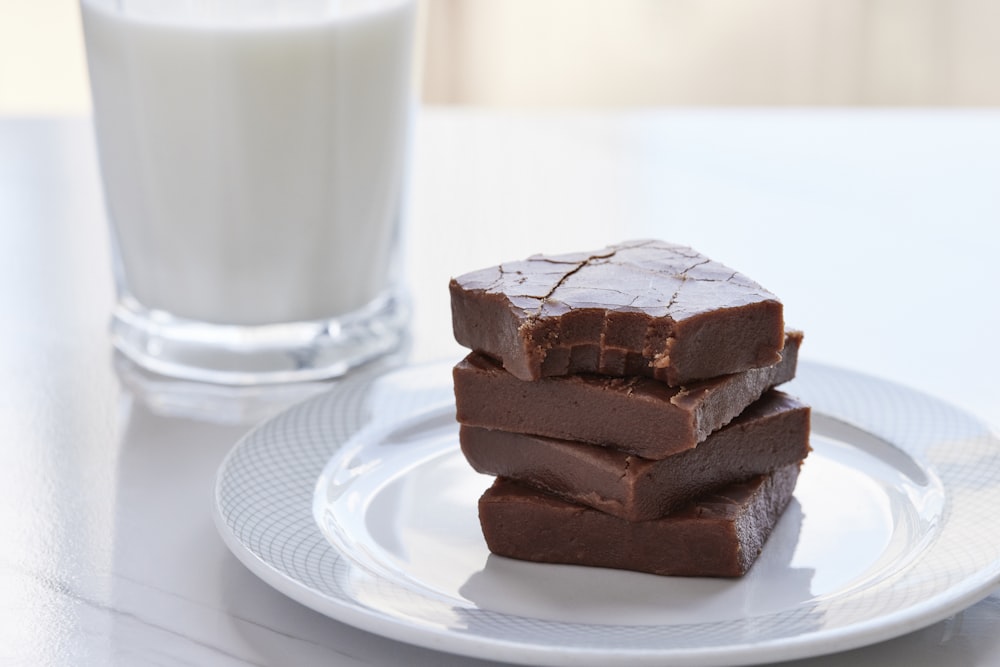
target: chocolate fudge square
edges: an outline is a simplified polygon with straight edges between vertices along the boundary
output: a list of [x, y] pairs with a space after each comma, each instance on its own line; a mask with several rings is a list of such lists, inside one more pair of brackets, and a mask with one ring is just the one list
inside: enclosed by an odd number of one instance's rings
[[664, 517], [647, 521], [632, 522], [583, 506], [574, 504], [505, 478], [498, 478], [479, 500], [480, 520], [488, 548], [497, 555], [530, 561], [623, 569], [660, 575], [704, 577], [740, 577], [749, 570], [792, 497], [800, 465], [792, 464], [769, 474], [758, 476], [705, 495], [687, 507]]
[[528, 382], [517, 379], [488, 357], [473, 352], [453, 368], [457, 420], [464, 425], [578, 441], [616, 448], [648, 459], [662, 459], [693, 447], [737, 416], [767, 390], [794, 377], [802, 334], [790, 330], [780, 361], [775, 365], [696, 382], [680, 387], [672, 387], [648, 377], [615, 378], [591, 374], [554, 377]]
[[653, 240], [623, 242], [597, 251], [550, 256], [539, 255], [462, 275], [449, 281], [454, 335], [460, 344], [500, 361], [507, 371], [521, 380], [586, 373], [620, 376], [650, 376], [673, 386], [777, 363], [784, 341], [783, 304], [771, 293], [746, 276], [685, 246]]
[[509, 478], [562, 498], [631, 521], [647, 520], [664, 516], [704, 493], [805, 459], [809, 452], [810, 408], [793, 397], [772, 389], [740, 414], [733, 422], [712, 434], [696, 447], [660, 460], [646, 459], [615, 449], [572, 441], [465, 426], [460, 429], [461, 448], [469, 464], [480, 473]]

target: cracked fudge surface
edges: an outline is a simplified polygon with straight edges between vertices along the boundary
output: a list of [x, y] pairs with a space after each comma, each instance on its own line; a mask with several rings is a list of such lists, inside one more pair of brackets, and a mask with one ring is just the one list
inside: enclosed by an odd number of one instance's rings
[[690, 505], [662, 518], [632, 522], [586, 507], [568, 502], [501, 477], [479, 499], [479, 514], [484, 535], [489, 550], [498, 555], [529, 561], [615, 568], [675, 576], [737, 577], [746, 573], [758, 556], [777, 521], [792, 497], [800, 466], [796, 463], [701, 496]]
[[462, 275], [450, 281], [454, 336], [460, 344], [501, 361], [505, 369], [520, 380], [536, 380], [542, 377], [589, 373], [617, 376], [647, 375], [672, 385], [775, 364], [779, 360], [784, 338], [783, 309], [780, 300], [751, 279], [684, 246], [653, 240], [630, 241], [597, 251], [551, 256], [539, 255]]
[[478, 472], [511, 479], [562, 498], [631, 521], [647, 520], [661, 517], [709, 491], [804, 460], [809, 452], [810, 409], [791, 396], [773, 389], [741, 413], [733, 422], [712, 434], [696, 447], [658, 461], [642, 458], [617, 449], [570, 441], [462, 425], [460, 432], [461, 449], [468, 462]]

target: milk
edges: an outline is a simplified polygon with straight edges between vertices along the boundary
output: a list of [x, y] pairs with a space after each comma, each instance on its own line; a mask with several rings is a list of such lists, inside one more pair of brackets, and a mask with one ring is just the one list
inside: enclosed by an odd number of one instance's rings
[[412, 96], [410, 80], [414, 6], [411, 0], [293, 1], [276, 10], [270, 0], [232, 0], [226, 2], [83, 0], [81, 4], [106, 201], [117, 247], [120, 291], [147, 309], [202, 322], [242, 325], [318, 320], [356, 311], [378, 297], [388, 285], [405, 175]]

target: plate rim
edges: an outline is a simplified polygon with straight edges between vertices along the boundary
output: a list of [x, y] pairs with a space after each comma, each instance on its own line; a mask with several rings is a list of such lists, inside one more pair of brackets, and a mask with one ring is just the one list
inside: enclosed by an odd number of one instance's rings
[[[221, 500], [222, 488], [233, 461], [241, 451], [255, 446], [263, 431], [305, 407], [332, 401], [338, 396], [337, 387], [354, 386], [360, 389], [370, 386], [377, 379], [395, 371], [381, 372], [349, 377], [329, 390], [284, 410], [254, 427], [236, 442], [220, 463], [214, 480], [212, 514], [216, 528], [227, 547], [255, 576], [285, 595], [327, 617], [386, 638], [421, 647], [479, 659], [500, 660], [523, 664], [598, 664], [609, 659], [626, 659], [635, 664], [657, 664], [670, 658], [675, 664], [695, 666], [753, 664], [764, 661], [797, 659], [844, 651], [883, 641], [929, 626], [987, 597], [1000, 582], [1000, 561], [966, 574], [961, 581], [912, 604], [869, 619], [795, 635], [720, 646], [637, 648], [613, 644], [601, 648], [530, 644], [511, 639], [455, 632], [431, 623], [420, 623], [408, 617], [391, 616], [378, 609], [361, 605], [354, 600], [335, 598], [302, 582], [246, 544], [230, 526]], [[996, 432], [981, 419], [932, 396], [894, 382], [830, 364], [802, 360], [799, 375], [813, 370], [842, 373], [854, 381], [878, 384], [928, 400], [954, 411], [979, 427], [992, 441], [999, 442]], [[453, 366], [453, 362], [439, 361], [399, 366], [399, 370]], [[308, 517], [314, 531], [322, 532], [314, 520], [311, 501], [296, 511]], [[324, 470], [326, 460], [315, 469], [313, 479], [318, 479]], [[331, 454], [344, 445], [346, 440], [330, 445]], [[337, 550], [324, 537], [323, 542], [332, 552]]]

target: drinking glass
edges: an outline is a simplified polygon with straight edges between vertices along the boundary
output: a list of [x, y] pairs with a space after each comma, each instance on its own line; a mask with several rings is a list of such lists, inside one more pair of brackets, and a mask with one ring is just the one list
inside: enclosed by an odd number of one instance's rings
[[112, 240], [117, 299], [111, 325], [111, 339], [121, 353], [143, 367], [168, 376], [239, 385], [315, 379], [334, 376], [400, 348], [406, 341], [408, 315], [400, 268], [401, 236], [415, 99], [413, 87], [415, 0], [81, 0], [100, 164]]

